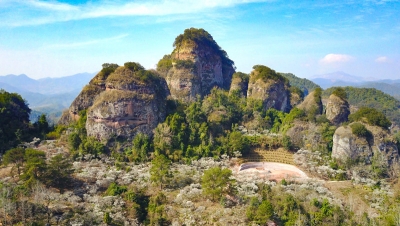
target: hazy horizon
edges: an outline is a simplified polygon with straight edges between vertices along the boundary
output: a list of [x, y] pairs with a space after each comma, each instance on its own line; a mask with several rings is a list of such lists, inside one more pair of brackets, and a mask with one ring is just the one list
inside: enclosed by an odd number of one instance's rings
[[400, 21], [397, 16], [400, 9], [400, 1], [338, 1], [331, 3], [296, 1], [251, 0], [247, 1], [234, 0], [214, 1], [121, 1], [46, 1], [34, 0], [30, 1], [4, 0], [0, 3], [0, 14], [3, 19], [0, 24], [3, 34], [0, 38], [0, 59], [2, 63], [0, 75], [15, 74], [25, 74], [31, 78], [62, 77], [85, 72], [92, 73], [100, 70], [103, 63], [107, 62], [121, 64], [128, 61], [138, 62], [147, 68], [154, 68], [159, 59], [173, 50], [172, 44], [176, 36], [183, 33], [184, 29], [192, 27], [203, 28], [209, 32], [235, 63], [238, 71], [249, 73], [253, 65], [263, 64], [279, 72], [292, 73], [299, 77], [308, 78], [316, 75], [342, 71], [351, 75], [365, 78], [394, 79], [400, 78]]

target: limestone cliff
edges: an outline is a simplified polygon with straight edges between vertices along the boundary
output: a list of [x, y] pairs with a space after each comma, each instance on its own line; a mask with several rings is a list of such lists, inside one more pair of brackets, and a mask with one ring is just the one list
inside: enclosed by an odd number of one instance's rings
[[[179, 35], [175, 40], [174, 45], [175, 48], [169, 58], [164, 57], [158, 64], [158, 70], [166, 75], [166, 81], [170, 90], [171, 97], [186, 102], [196, 100], [196, 96], [199, 95], [203, 97], [209, 94], [211, 90], [214, 86], [220, 87], [228, 90], [231, 83], [232, 74], [236, 71], [232, 62], [227, 56], [226, 52], [221, 49], [209, 33], [202, 29], [189, 28], [185, 30], [183, 34]], [[163, 67], [159, 66], [164, 62]]]
[[348, 119], [349, 113], [350, 115], [349, 105], [347, 101], [333, 94], [329, 96], [329, 98], [326, 105], [326, 118], [333, 123], [333, 124], [338, 125], [343, 122], [346, 122]]
[[393, 137], [385, 130], [380, 127], [367, 125], [364, 125], [369, 132], [370, 133], [369, 137], [358, 136], [353, 134], [351, 126], [355, 124], [353, 123], [347, 126], [342, 126], [337, 129], [334, 134], [333, 139], [332, 157], [340, 160], [345, 161], [348, 159], [356, 160], [364, 162], [368, 164], [371, 163], [373, 156], [378, 154], [382, 154], [384, 160], [390, 165], [395, 161], [399, 161], [399, 155], [397, 147], [393, 141]]
[[130, 139], [139, 132], [151, 135], [153, 130], [159, 122], [164, 121], [166, 113], [166, 99], [168, 92], [165, 80], [157, 75], [155, 71], [146, 71], [139, 63], [127, 62], [125, 66], [119, 67], [109, 74], [101, 79], [97, 76], [92, 80], [90, 85], [98, 87], [99, 92], [88, 95], [84, 95], [83, 90], [70, 107], [70, 112], [77, 107], [87, 109], [87, 120], [86, 125], [87, 135], [95, 137], [99, 140], [107, 141], [112, 137], [121, 137]]
[[255, 65], [250, 75], [250, 80], [248, 86], [247, 94], [247, 98], [251, 98], [262, 101], [263, 107], [266, 110], [270, 108], [274, 108], [281, 111], [289, 112], [291, 108], [290, 103], [289, 84], [287, 79], [282, 76], [278, 74], [273, 70], [265, 66], [259, 65]]

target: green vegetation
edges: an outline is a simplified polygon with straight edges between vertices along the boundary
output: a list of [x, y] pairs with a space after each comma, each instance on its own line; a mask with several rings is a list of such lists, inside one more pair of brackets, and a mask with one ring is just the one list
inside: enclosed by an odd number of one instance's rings
[[169, 55], [164, 55], [162, 59], [161, 58], [157, 64], [157, 71], [164, 72], [168, 72], [172, 67], [172, 60], [171, 55], [167, 54]]
[[342, 100], [346, 100], [347, 98], [347, 94], [345, 90], [345, 89], [342, 88], [342, 87], [338, 87], [334, 89], [332, 93], [334, 95], [342, 99]]
[[62, 154], [58, 154], [53, 157], [52, 157], [47, 165], [46, 170], [43, 177], [43, 183], [48, 186], [50, 187], [54, 187], [59, 189], [60, 193], [63, 193], [64, 188], [70, 187], [71, 181], [72, 183], [72, 178], [71, 176], [73, 172], [72, 165], [72, 164], [69, 158], [65, 158]]
[[138, 133], [134, 138], [132, 142], [132, 148], [128, 149], [125, 150], [125, 154], [131, 162], [146, 162], [148, 158], [147, 157], [149, 153], [152, 149], [151, 148], [151, 142], [150, 138], [146, 135], [142, 133]]
[[371, 132], [369, 131], [368, 130], [363, 124], [359, 123], [354, 123], [350, 125], [351, 129], [352, 129], [352, 133], [357, 136], [360, 137], [368, 138], [372, 136]]
[[19, 94], [13, 93], [9, 93], [3, 90], [0, 90], [0, 153], [4, 153], [4, 151], [14, 147], [22, 141], [27, 139], [29, 136], [28, 132], [29, 128], [29, 115], [31, 111], [28, 106]]
[[102, 69], [101, 71], [103, 79], [106, 79], [108, 76], [109, 75], [115, 71], [119, 66], [118, 64], [110, 63], [105, 63], [102, 65]]
[[261, 79], [265, 82], [270, 79], [273, 80], [280, 81], [288, 85], [289, 85], [289, 80], [287, 79], [283, 76], [271, 69], [270, 68], [263, 65], [257, 65], [253, 66], [253, 70], [254, 69], [250, 75], [250, 81], [254, 82], [255, 81], [259, 79]]
[[185, 69], [189, 70], [194, 71], [196, 70], [196, 66], [194, 62], [191, 60], [176, 60], [173, 62], [177, 64], [174, 66], [178, 69]]
[[23, 166], [25, 162], [25, 149], [23, 148], [15, 148], [9, 150], [3, 155], [2, 162], [5, 165], [14, 164], [13, 168], [17, 168], [17, 175], [19, 176], [21, 173], [21, 169]]
[[[366, 107], [378, 109], [389, 119], [397, 124], [400, 124], [400, 101], [378, 90], [371, 88], [363, 88], [347, 87], [343, 87], [347, 94], [347, 99], [350, 105], [353, 105], [360, 108], [362, 107]], [[328, 89], [323, 92], [323, 97], [327, 98], [337, 87], [333, 87]]]
[[318, 88], [320, 88], [317, 84], [309, 80], [304, 78], [300, 78], [290, 73], [278, 73], [290, 81], [289, 82], [289, 83], [291, 87], [296, 87], [300, 89], [304, 94], [304, 96], [306, 96], [314, 90]]
[[353, 114], [349, 115], [349, 121], [354, 122], [359, 121], [363, 121], [371, 125], [376, 126], [383, 127], [381, 128], [388, 129], [391, 125], [391, 123], [389, 119], [387, 119], [385, 115], [381, 112], [373, 108], [363, 107], [361, 107], [358, 111]]
[[217, 201], [216, 200], [217, 197], [221, 197], [223, 195], [232, 194], [233, 185], [235, 181], [229, 178], [232, 176], [232, 171], [228, 169], [222, 169], [219, 167], [214, 167], [204, 171], [204, 174], [201, 179], [203, 192], [205, 195], [210, 196], [213, 201]]
[[300, 98], [304, 98], [304, 94], [302, 90], [299, 88], [295, 86], [291, 86], [289, 89], [290, 92], [293, 96], [293, 94], [297, 94]]
[[141, 70], [145, 70], [145, 68], [140, 64], [136, 62], [126, 62], [125, 64], [124, 62], [124, 67], [129, 69], [134, 72], [141, 71]]
[[202, 45], [210, 47], [212, 49], [221, 57], [223, 64], [231, 65], [235, 65], [233, 61], [229, 59], [227, 53], [223, 50], [221, 48], [215, 41], [211, 35], [206, 31], [203, 29], [189, 28], [191, 29], [185, 29], [184, 33], [176, 37], [172, 47], [176, 47], [176, 49], [180, 48], [184, 43], [189, 42], [193, 42], [198, 45]]
[[249, 74], [244, 73], [240, 72], [236, 72], [232, 75], [232, 79], [236, 78], [240, 78], [242, 81], [243, 82], [248, 83], [249, 81]]
[[166, 184], [169, 174], [170, 164], [171, 164], [170, 160], [165, 157], [165, 156], [161, 154], [159, 155], [158, 155], [151, 161], [152, 165], [150, 171], [150, 176], [151, 174], [150, 180], [155, 183], [155, 184], [160, 185], [160, 189], [162, 190], [163, 185]]

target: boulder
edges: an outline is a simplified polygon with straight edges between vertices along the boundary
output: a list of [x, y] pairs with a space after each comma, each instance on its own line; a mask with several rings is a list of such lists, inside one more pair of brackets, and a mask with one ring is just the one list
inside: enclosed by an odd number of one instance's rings
[[337, 129], [333, 135], [333, 139], [332, 158], [338, 159], [342, 161], [346, 161], [349, 159], [361, 161], [367, 163], [365, 164], [370, 164], [374, 155], [378, 154], [382, 154], [383, 158], [389, 165], [399, 160], [399, 155], [397, 147], [393, 141], [393, 139], [389, 132], [379, 127], [375, 126], [365, 125], [365, 126], [371, 134], [371, 137], [360, 137], [354, 134], [353, 133], [351, 127], [353, 123], [347, 126], [342, 126]]
[[326, 108], [326, 118], [332, 123], [336, 125], [338, 125], [343, 122], [346, 122], [348, 119], [349, 113], [350, 115], [349, 105], [347, 101], [333, 94], [332, 94], [327, 101]]

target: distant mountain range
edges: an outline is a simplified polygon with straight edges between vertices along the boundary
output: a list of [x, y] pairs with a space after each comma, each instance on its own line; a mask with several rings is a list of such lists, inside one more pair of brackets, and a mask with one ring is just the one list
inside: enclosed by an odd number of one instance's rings
[[56, 122], [61, 115], [61, 113], [64, 109], [68, 108], [74, 99], [95, 74], [96, 73], [80, 73], [74, 75], [57, 78], [45, 78], [36, 80], [31, 78], [24, 74], [18, 75], [10, 75], [0, 76], [0, 89], [4, 89], [8, 92], [14, 92], [20, 94], [28, 103], [30, 108], [32, 109], [31, 120], [35, 120], [37, 116], [43, 113], [49, 115], [51, 121]]
[[394, 80], [387, 79], [381, 80], [376, 80], [372, 79], [353, 76], [344, 72], [335, 72], [331, 73], [319, 75], [315, 75], [311, 77], [311, 81], [312, 81], [320, 86], [324, 89], [328, 89], [326, 88], [341, 86], [341, 87], [350, 86], [362, 88], [374, 88], [392, 96], [400, 100], [400, 79]]

